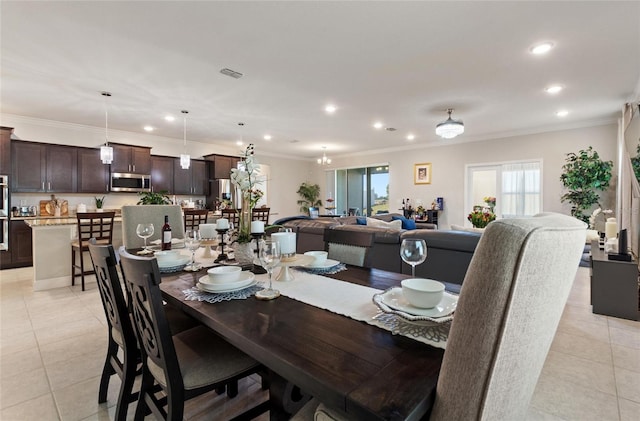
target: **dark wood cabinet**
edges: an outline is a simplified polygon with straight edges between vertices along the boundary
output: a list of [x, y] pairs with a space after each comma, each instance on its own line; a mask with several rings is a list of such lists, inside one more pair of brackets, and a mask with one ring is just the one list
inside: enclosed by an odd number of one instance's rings
[[152, 164], [151, 171], [151, 187], [153, 192], [160, 192], [165, 191], [169, 194], [174, 194], [174, 162], [176, 159], [172, 157], [156, 156], [152, 156], [151, 159]]
[[230, 179], [230, 173], [232, 168], [237, 168], [237, 164], [240, 159], [232, 156], [214, 155], [214, 179]]
[[0, 127], [0, 175], [7, 175], [11, 174], [11, 135], [13, 131], [13, 128], [7, 127]]
[[77, 192], [82, 193], [109, 193], [109, 166], [102, 163], [100, 156], [100, 150], [93, 148], [77, 148]]
[[109, 143], [113, 150], [113, 160], [111, 166], [111, 172], [120, 173], [150, 174], [152, 165], [151, 162], [150, 148], [145, 147]]
[[22, 220], [12, 220], [9, 226], [9, 250], [0, 252], [0, 269], [14, 268], [31, 266], [33, 265], [32, 244], [32, 237], [31, 228]]
[[77, 148], [68, 146], [19, 141], [12, 141], [12, 160], [13, 164], [12, 173], [12, 188], [14, 192], [77, 192]]
[[185, 195], [198, 195], [200, 196], [208, 194], [208, 176], [206, 162], [201, 160], [191, 160], [190, 168], [185, 170], [181, 168], [179, 159], [174, 159], [174, 194]]

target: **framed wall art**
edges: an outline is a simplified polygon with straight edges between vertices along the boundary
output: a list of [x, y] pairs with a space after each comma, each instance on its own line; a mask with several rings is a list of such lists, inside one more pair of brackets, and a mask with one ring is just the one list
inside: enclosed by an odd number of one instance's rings
[[431, 163], [420, 163], [414, 165], [414, 184], [431, 184]]

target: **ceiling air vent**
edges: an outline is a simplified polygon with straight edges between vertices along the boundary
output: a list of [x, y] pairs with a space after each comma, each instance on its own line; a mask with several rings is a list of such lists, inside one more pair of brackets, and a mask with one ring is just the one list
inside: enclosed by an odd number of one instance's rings
[[241, 78], [243, 75], [242, 73], [226, 68], [224, 68], [220, 70], [220, 73], [231, 77], [237, 79]]
[[390, 127], [385, 128], [386, 131], [390, 131], [391, 132], [396, 131], [396, 128]]

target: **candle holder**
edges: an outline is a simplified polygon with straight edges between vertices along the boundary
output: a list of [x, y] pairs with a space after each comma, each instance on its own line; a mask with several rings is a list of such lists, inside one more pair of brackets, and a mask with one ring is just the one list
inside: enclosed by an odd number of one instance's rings
[[[251, 233], [251, 235], [255, 241], [256, 245], [255, 251], [256, 257], [259, 261], [260, 241], [264, 236], [264, 232], [260, 233]], [[255, 274], [264, 274], [268, 272], [261, 266], [254, 263], [252, 268], [250, 271]]]
[[221, 238], [220, 244], [221, 248], [221, 251], [217, 258], [214, 261], [214, 263], [218, 263], [220, 262], [228, 259], [228, 257], [224, 251], [224, 247], [225, 243], [224, 236], [229, 230], [230, 229], [216, 229], [216, 231], [220, 234]]

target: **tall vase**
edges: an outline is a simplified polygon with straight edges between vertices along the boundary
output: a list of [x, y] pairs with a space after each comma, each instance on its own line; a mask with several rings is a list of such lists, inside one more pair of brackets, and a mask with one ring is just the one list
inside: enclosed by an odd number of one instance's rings
[[242, 202], [239, 216], [238, 239], [239, 242], [244, 243], [251, 241], [251, 219], [252, 213], [250, 205], [250, 201], [248, 195], [243, 194], [242, 198]]

